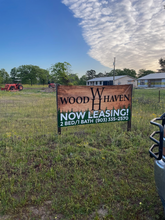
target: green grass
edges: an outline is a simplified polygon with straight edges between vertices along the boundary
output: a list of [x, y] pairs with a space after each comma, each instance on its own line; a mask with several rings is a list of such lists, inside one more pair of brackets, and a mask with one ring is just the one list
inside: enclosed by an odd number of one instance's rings
[[[158, 104], [158, 90], [134, 90], [133, 94], [132, 117], [132, 131], [127, 133], [127, 122], [84, 125], [62, 128], [62, 134], [57, 136], [56, 105], [55, 93], [43, 93], [38, 90], [38, 92], [29, 89], [28, 92], [0, 92], [0, 162], [0, 213], [10, 219], [95, 219], [134, 220], [163, 219], [163, 208], [155, 187], [154, 176], [154, 160], [149, 157], [148, 150], [152, 143], [149, 139], [149, 136], [156, 128], [150, 125], [150, 120], [164, 113], [165, 105], [163, 101], [165, 96], [165, 90], [161, 89], [161, 102]], [[100, 210], [105, 213], [101, 215]]]

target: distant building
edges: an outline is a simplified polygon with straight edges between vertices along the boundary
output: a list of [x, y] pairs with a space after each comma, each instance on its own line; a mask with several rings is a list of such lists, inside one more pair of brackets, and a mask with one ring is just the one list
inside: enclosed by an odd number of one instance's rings
[[[108, 85], [113, 85], [113, 76], [109, 77], [105, 77], [95, 78], [88, 80], [87, 79], [86, 85], [89, 86], [93, 86]], [[130, 76], [126, 75], [123, 75], [119, 76], [115, 76], [115, 80], [114, 85], [118, 85], [133, 84], [133, 87], [137, 87], [137, 79], [134, 78]]]
[[152, 73], [138, 79], [138, 88], [154, 87], [165, 87], [165, 73]]

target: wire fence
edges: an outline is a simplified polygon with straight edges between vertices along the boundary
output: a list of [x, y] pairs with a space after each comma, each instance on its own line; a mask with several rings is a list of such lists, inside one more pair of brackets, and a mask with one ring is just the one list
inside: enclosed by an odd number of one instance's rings
[[142, 98], [146, 100], [148, 100], [159, 103], [162, 102], [164, 102], [165, 100], [165, 89], [155, 89], [151, 88], [153, 89], [134, 89], [133, 92], [133, 97], [136, 98]]
[[0, 138], [8, 138], [12, 137], [19, 138], [38, 136], [45, 135], [45, 134], [50, 135], [55, 134], [57, 130], [56, 113], [56, 97], [55, 92], [50, 93], [46, 93], [42, 92], [36, 90], [36, 92], [4, 92], [0, 94]]
[[[30, 90], [24, 90], [20, 92], [0, 92], [0, 140], [7, 138], [8, 139], [22, 140], [32, 137], [30, 138], [36, 139], [43, 136], [53, 136], [57, 134], [57, 126], [56, 95], [55, 90], [28, 89]], [[134, 112], [141, 104], [146, 106], [146, 109], [151, 108], [154, 114], [158, 109], [161, 115], [165, 110], [165, 89], [133, 89], [133, 106], [132, 111]]]

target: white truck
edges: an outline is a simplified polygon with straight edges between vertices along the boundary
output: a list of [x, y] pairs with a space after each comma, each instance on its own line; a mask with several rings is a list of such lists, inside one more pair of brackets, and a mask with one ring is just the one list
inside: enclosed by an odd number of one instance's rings
[[[156, 143], [154, 144], [153, 144], [149, 150], [150, 156], [155, 158], [154, 167], [154, 174], [156, 186], [157, 190], [162, 202], [164, 210], [164, 216], [165, 214], [165, 112], [160, 118], [156, 118], [154, 119], [150, 122], [151, 124], [156, 126], [159, 127], [159, 131], [155, 131], [150, 135], [150, 139]], [[156, 134], [159, 134], [159, 141], [154, 138], [155, 133]], [[161, 124], [154, 122], [156, 121], [161, 121]], [[155, 149], [157, 149], [157, 152], [155, 152]]]

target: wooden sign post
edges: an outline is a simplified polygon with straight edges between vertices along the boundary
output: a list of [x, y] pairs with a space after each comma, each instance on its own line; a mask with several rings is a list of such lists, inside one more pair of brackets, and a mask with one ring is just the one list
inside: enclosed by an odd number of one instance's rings
[[127, 131], [131, 130], [132, 101], [132, 85], [123, 85], [101, 86], [69, 86], [57, 85], [56, 88], [57, 110], [57, 119], [58, 133], [61, 134], [61, 127], [65, 127], [79, 125], [92, 124], [114, 122], [127, 121]]

